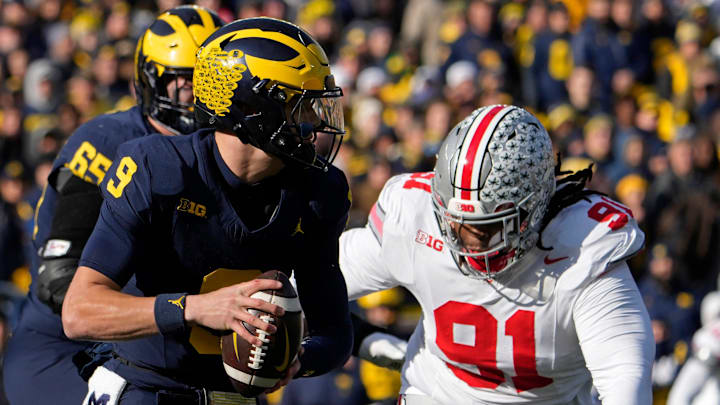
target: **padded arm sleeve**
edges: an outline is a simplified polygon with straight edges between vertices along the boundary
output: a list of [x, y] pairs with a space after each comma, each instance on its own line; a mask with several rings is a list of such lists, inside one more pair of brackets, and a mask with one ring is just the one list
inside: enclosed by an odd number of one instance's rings
[[37, 293], [40, 300], [47, 305], [56, 313], [60, 313], [65, 294], [77, 268], [78, 261], [97, 220], [102, 202], [102, 196], [98, 187], [75, 176], [70, 176], [62, 185], [58, 185], [58, 197], [48, 238], [41, 252], [41, 264], [38, 270], [37, 287]]
[[354, 300], [370, 293], [394, 287], [399, 285], [382, 259], [382, 248], [372, 228], [368, 225], [362, 228], [357, 228], [346, 231], [340, 237], [340, 265], [347, 287], [349, 299]]
[[581, 348], [588, 368], [604, 405], [650, 405], [652, 401], [651, 373], [654, 356], [654, 342], [649, 318], [639, 292], [625, 263], [621, 262], [591, 283], [582, 293], [573, 310], [573, 316]]

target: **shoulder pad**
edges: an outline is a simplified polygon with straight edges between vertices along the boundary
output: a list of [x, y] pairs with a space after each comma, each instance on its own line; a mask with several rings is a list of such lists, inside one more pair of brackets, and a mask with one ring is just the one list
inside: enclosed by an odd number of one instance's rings
[[[423, 209], [411, 209], [415, 207], [426, 207], [430, 210], [429, 200], [431, 193], [431, 180], [434, 176], [434, 172], [419, 172], [402, 174], [394, 176], [387, 181], [380, 194], [378, 200], [371, 210], [368, 220], [368, 224], [378, 239], [382, 240], [386, 222], [396, 224], [400, 227], [397, 231], [401, 233], [409, 231], [414, 233], [416, 229], [410, 229], [416, 224], [415, 217], [427, 214]], [[409, 225], [409, 229], [403, 230], [403, 224]], [[416, 213], [413, 215], [407, 215], [412, 212]]]
[[[184, 138], [186, 137], [170, 137], [157, 134], [132, 140], [121, 145], [118, 149], [112, 170], [122, 170], [123, 165], [122, 160], [128, 158], [132, 160], [137, 166], [136, 171], [133, 175], [134, 182], [139, 177], [146, 177], [143, 182], [151, 186], [153, 194], [162, 195], [172, 195], [183, 189], [184, 183], [183, 175], [185, 163], [173, 143], [174, 138]], [[116, 177], [115, 173], [109, 172], [105, 179]]]
[[133, 114], [133, 110], [118, 113], [101, 115], [79, 126], [67, 142], [70, 147], [74, 144], [79, 146], [82, 142], [87, 141], [93, 144], [93, 146], [103, 153], [108, 154], [112, 157], [114, 151], [121, 143], [147, 135], [149, 132], [141, 123], [138, 118]]
[[148, 133], [137, 111], [130, 110], [122, 113], [101, 115], [89, 121], [78, 127], [61, 150], [53, 166], [53, 172], [57, 172], [60, 168], [67, 167], [78, 177], [93, 184], [97, 184], [102, 180], [104, 172], [110, 165], [119, 145], [129, 140], [144, 136]]
[[425, 201], [431, 193], [431, 181], [434, 176], [434, 172], [420, 172], [416, 173], [407, 173], [394, 176], [388, 180], [380, 194], [377, 204], [387, 213], [394, 213], [398, 214], [402, 211], [401, 207], [414, 206], [422, 201]]
[[590, 195], [587, 200], [582, 200], [562, 210], [548, 225], [542, 233], [542, 245], [557, 250], [556, 255], [561, 253], [575, 259], [574, 261], [592, 265], [591, 275], [598, 276], [603, 273], [610, 265], [630, 258], [642, 248], [644, 243], [644, 234], [639, 228], [630, 209], [607, 197], [599, 195]]

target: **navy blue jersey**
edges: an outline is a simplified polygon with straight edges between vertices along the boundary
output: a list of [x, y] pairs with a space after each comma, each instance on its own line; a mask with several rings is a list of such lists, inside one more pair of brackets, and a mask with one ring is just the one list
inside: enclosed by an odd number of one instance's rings
[[[287, 169], [257, 185], [277, 195], [270, 211], [249, 213], [239, 210], [245, 200], [254, 198], [255, 190], [239, 181], [220, 158], [212, 131], [204, 130], [185, 137], [152, 136], [129, 142], [120, 147], [115, 161], [102, 185], [104, 200], [99, 219], [79, 263], [101, 272], [123, 288], [124, 292], [137, 296], [155, 296], [162, 293], [202, 293], [254, 278], [261, 271], [276, 269], [288, 273], [295, 271], [300, 298], [311, 332], [349, 326], [345, 285], [338, 269], [338, 238], [345, 225], [349, 204], [348, 185], [342, 172], [332, 166], [328, 173], [311, 170]], [[114, 350], [123, 361], [111, 361], [105, 365], [139, 387], [180, 389], [199, 387], [221, 390], [232, 390], [220, 360], [219, 337], [200, 327], [194, 327], [189, 332], [174, 336], [158, 334], [145, 338], [116, 342]], [[256, 215], [267, 215], [268, 221], [252, 220]], [[313, 345], [304, 344], [307, 353]]]
[[[79, 403], [87, 392], [87, 384], [79, 375], [75, 357], [93, 343], [69, 340], [64, 334], [60, 316], [39, 300], [36, 283], [40, 258], [33, 253], [30, 267], [33, 281], [18, 324], [9, 342], [4, 361], [4, 376], [7, 395], [13, 404], [33, 404], [45, 402], [52, 396], [53, 403], [62, 404]], [[74, 175], [92, 184], [98, 184], [103, 178], [119, 145], [128, 140], [145, 136], [153, 131], [144, 119], [139, 108], [135, 107], [126, 111], [99, 116], [79, 127], [64, 146], [55, 161], [49, 183], [38, 201], [33, 230], [33, 241], [34, 253], [43, 247], [50, 234], [54, 215], [64, 215], [55, 212], [59, 195], [53, 181], [63, 167], [68, 167]]]
[[[48, 178], [53, 179], [61, 168], [68, 167], [74, 175], [94, 184], [99, 184], [112, 163], [112, 159], [119, 145], [129, 140], [145, 136], [154, 132], [144, 118], [138, 106], [125, 111], [98, 116], [78, 128], [63, 147], [54, 162], [52, 172]], [[39, 200], [35, 215], [35, 223], [32, 236], [33, 246], [36, 252], [44, 245], [51, 229], [58, 193], [51, 181], [46, 188]], [[37, 299], [36, 284], [32, 283], [28, 297], [31, 305], [39, 312], [51, 316], [52, 320], [41, 320], [48, 325], [41, 327], [46, 332], [63, 336], [60, 316], [53, 314], [51, 310]], [[32, 261], [31, 271], [32, 279], [36, 280], [39, 261], [35, 256]]]

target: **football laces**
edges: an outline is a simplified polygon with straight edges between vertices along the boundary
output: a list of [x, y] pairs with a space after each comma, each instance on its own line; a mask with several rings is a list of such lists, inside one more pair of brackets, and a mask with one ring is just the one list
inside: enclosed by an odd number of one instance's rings
[[[264, 343], [260, 346], [253, 346], [248, 359], [248, 367], [257, 370], [261, 369], [264, 362], [264, 357], [267, 355], [268, 345], [270, 341], [269, 333], [259, 328], [256, 328], [256, 336]], [[261, 320], [268, 323], [274, 323], [275, 319], [272, 315], [268, 314], [260, 316]]]

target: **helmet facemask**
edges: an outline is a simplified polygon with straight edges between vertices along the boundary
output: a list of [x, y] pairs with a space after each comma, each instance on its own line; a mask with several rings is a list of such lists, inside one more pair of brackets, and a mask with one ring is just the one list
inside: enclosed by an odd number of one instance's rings
[[[189, 91], [192, 95], [192, 84], [193, 70], [185, 68], [164, 68], [161, 76], [157, 77], [157, 68], [152, 63], [148, 63], [152, 72], [148, 72], [147, 77], [155, 78], [154, 83], [150, 87], [156, 93], [150, 98], [151, 102], [148, 114], [174, 134], [189, 134], [197, 129], [194, 117], [194, 103], [192, 97], [187, 101], [183, 101], [182, 92]], [[185, 80], [180, 84], [180, 78]]]
[[294, 163], [327, 171], [328, 166], [333, 162], [339, 150], [344, 132], [344, 121], [342, 108], [340, 102], [342, 94], [340, 87], [328, 86], [332, 90], [302, 90], [277, 84], [273, 84], [269, 89], [268, 94], [277, 99], [287, 98], [286, 102], [280, 106], [283, 110], [283, 122], [269, 138], [268, 142], [272, 152]]
[[[517, 250], [521, 240], [521, 233], [528, 228], [528, 212], [525, 208], [533, 195], [529, 195], [517, 205], [511, 202], [501, 204], [491, 213], [483, 215], [470, 215], [444, 207], [439, 199], [433, 198], [433, 208], [445, 242], [445, 246], [449, 249], [462, 273], [469, 277], [481, 279], [493, 278], [513, 266], [520, 255]], [[450, 207], [466, 207], [477, 206], [477, 202], [451, 199]]]

